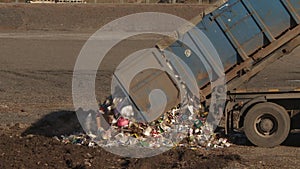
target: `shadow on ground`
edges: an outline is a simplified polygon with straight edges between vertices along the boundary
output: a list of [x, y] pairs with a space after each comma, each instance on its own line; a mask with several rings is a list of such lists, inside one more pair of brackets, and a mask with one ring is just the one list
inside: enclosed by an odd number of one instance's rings
[[49, 113], [33, 124], [22, 133], [22, 135], [29, 135], [27, 134], [40, 135], [50, 137], [63, 135], [67, 135], [74, 134], [74, 131], [83, 131], [83, 130], [77, 118], [76, 113], [77, 112], [71, 111], [67, 111], [63, 110], [61, 111], [57, 111]]
[[300, 113], [299, 113], [295, 115], [294, 115], [291, 120], [291, 126], [292, 130], [296, 131], [295, 132], [291, 132], [289, 136], [285, 142], [284, 141], [283, 145], [290, 146], [300, 147], [300, 129], [299, 131], [300, 127]]
[[300, 133], [291, 133], [287, 139], [282, 145], [288, 146], [299, 147], [300, 147]]
[[[91, 132], [96, 133], [97, 129], [96, 116], [96, 112], [92, 110], [86, 111], [85, 111], [81, 108], [76, 111], [70, 111], [64, 110], [51, 112], [48, 114], [44, 116], [39, 120], [33, 124], [22, 133], [22, 136], [25, 136], [29, 134], [38, 135], [49, 137], [65, 135], [69, 135], [86, 131], [90, 131]], [[92, 116], [88, 119], [90, 119], [87, 127], [87, 119], [89, 114]], [[105, 124], [104, 118], [101, 118], [102, 124]]]

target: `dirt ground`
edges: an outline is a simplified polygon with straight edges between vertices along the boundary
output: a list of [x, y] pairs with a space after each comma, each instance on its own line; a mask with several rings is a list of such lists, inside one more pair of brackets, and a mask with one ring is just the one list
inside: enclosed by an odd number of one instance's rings
[[[202, 6], [176, 5], [65, 5], [25, 4], [21, 5], [9, 4], [0, 4], [0, 11], [0, 125], [0, 168], [96, 168], [238, 168], [299, 168], [300, 156], [300, 136], [296, 134], [291, 134], [287, 141], [281, 146], [273, 148], [261, 148], [253, 146], [247, 142], [242, 145], [233, 145], [229, 148], [210, 150], [192, 150], [184, 148], [175, 148], [157, 156], [141, 159], [124, 158], [110, 153], [100, 148], [91, 148], [74, 145], [66, 145], [54, 139], [53, 136], [59, 136], [63, 134], [69, 134], [80, 128], [75, 115], [72, 100], [72, 72], [77, 57], [86, 40], [99, 28], [110, 21], [122, 16], [138, 12], [153, 11], [164, 12], [177, 15], [186, 19], [190, 19], [202, 12]], [[157, 36], [149, 36], [149, 38], [131, 38], [120, 43], [108, 54], [108, 58], [117, 57], [121, 54], [125, 55], [138, 48], [153, 46], [161, 38]], [[99, 99], [103, 99], [109, 92], [111, 66], [107, 64], [102, 66], [96, 81], [96, 94]]]

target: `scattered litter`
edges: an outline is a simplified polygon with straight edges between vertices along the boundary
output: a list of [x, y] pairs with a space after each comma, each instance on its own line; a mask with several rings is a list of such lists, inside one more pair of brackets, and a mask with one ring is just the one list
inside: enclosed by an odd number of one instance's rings
[[83, 145], [91, 147], [95, 145], [93, 141], [91, 140], [93, 139], [86, 134], [82, 133], [77, 133], [79, 134], [76, 134], [68, 136], [63, 136], [62, 134], [61, 138], [61, 141], [66, 144], [70, 144]]

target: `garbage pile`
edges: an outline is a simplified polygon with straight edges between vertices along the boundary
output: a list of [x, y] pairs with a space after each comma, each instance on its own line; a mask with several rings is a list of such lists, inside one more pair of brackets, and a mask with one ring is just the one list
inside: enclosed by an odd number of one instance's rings
[[112, 147], [121, 146], [138, 147], [153, 148], [181, 146], [192, 148], [218, 148], [229, 147], [230, 145], [226, 138], [222, 138], [217, 134], [213, 132], [211, 127], [205, 123], [208, 115], [208, 112], [201, 111], [201, 107], [196, 108], [192, 106], [190, 106], [183, 110], [180, 106], [175, 107], [161, 115], [157, 120], [147, 123], [136, 120], [136, 113], [131, 105], [119, 105], [125, 102], [120, 98], [116, 99], [109, 97], [100, 106], [99, 112], [97, 114], [97, 118], [104, 116], [110, 126], [108, 129], [106, 129], [99, 127], [96, 133], [88, 131], [87, 134], [82, 134], [67, 136], [62, 136], [62, 142], [69, 144], [73, 144], [86, 145], [92, 147], [98, 145], [102, 147]]

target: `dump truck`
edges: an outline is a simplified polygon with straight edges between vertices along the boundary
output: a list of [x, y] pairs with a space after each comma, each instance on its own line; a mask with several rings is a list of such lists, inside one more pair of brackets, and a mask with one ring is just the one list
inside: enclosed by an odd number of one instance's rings
[[[224, 72], [226, 89], [226, 99], [222, 110], [226, 134], [234, 129], [243, 131], [249, 140], [255, 145], [265, 147], [274, 147], [284, 142], [291, 130], [291, 119], [300, 111], [300, 35], [300, 0], [274, 0], [270, 1], [262, 0], [225, 0], [216, 2], [215, 6], [209, 8], [202, 14], [191, 21], [208, 38], [218, 54]], [[208, 111], [212, 97], [213, 89], [212, 83], [214, 79], [210, 78], [210, 72], [206, 70], [205, 65], [201, 59], [206, 60], [208, 65], [212, 67], [217, 65], [213, 63], [214, 57], [209, 53], [202, 51], [203, 56], [198, 56], [196, 51], [175, 38], [168, 37], [157, 43], [156, 47], [159, 54], [154, 54], [158, 64], [162, 65], [163, 59], [168, 52], [176, 55], [185, 64], [189, 67], [200, 93], [200, 103]], [[166, 92], [168, 101], [166, 110], [178, 104], [179, 94], [179, 87], [169, 75], [163, 71], [146, 70], [141, 73], [130, 84], [129, 96], [139, 110], [143, 111], [149, 109], [148, 99], [151, 89], [159, 88]], [[192, 30], [182, 28], [181, 33], [191, 41], [200, 52], [204, 49], [199, 47], [199, 34]]]

